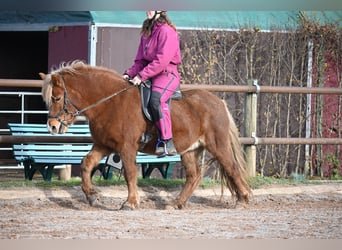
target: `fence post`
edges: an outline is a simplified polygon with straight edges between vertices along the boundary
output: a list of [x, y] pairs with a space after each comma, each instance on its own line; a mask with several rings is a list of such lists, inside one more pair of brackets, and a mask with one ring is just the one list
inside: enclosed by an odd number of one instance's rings
[[255, 138], [255, 144], [253, 145], [245, 145], [246, 160], [247, 166], [247, 172], [248, 176], [253, 177], [256, 175], [256, 155], [257, 133], [256, 135], [257, 127], [257, 94], [259, 91], [259, 86], [257, 80], [248, 80], [247, 82], [249, 86], [256, 86], [256, 92], [251, 93], [247, 93], [245, 101], [245, 136], [247, 137], [251, 137]]

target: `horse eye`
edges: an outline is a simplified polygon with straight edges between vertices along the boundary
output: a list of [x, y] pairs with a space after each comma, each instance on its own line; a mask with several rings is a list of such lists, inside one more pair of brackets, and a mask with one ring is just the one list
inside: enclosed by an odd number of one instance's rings
[[61, 97], [57, 97], [51, 96], [51, 98], [52, 102], [56, 103], [60, 101], [61, 99]]

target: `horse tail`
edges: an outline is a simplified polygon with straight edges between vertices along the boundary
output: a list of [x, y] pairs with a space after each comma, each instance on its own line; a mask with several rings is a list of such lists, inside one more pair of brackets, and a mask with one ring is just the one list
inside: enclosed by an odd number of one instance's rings
[[[233, 166], [234, 170], [232, 171], [237, 171], [241, 178], [242, 184], [251, 195], [251, 190], [250, 186], [248, 182], [248, 178], [246, 170], [246, 166], [245, 155], [240, 143], [239, 136], [239, 132], [233, 117], [229, 111], [225, 102], [224, 102], [229, 121], [229, 137], [230, 143], [229, 148], [230, 154], [233, 158]], [[223, 196], [223, 191], [224, 185], [228, 187], [233, 196], [240, 196], [239, 191], [236, 185], [235, 181], [232, 176], [229, 175], [222, 166], [220, 166], [221, 186], [221, 193]]]

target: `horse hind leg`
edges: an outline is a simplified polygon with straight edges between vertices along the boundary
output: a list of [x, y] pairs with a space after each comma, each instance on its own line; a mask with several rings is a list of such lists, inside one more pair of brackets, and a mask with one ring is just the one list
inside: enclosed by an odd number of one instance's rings
[[[230, 144], [230, 139], [223, 136], [216, 140], [219, 143], [208, 143], [207, 146], [208, 151], [218, 160], [219, 164], [219, 170], [221, 175], [222, 181], [222, 185], [225, 184], [231, 192], [232, 196], [237, 198], [237, 203], [236, 205], [240, 204], [244, 206], [248, 204], [251, 191], [248, 183], [246, 178], [245, 167], [245, 163], [242, 150], [235, 145], [234, 144], [234, 148]], [[240, 143], [238, 146], [241, 147]]]
[[233, 173], [230, 168], [228, 169], [224, 166], [220, 164], [220, 172], [222, 185], [226, 185], [230, 191], [234, 199], [235, 196], [236, 198], [236, 202], [235, 206], [237, 206], [241, 205], [244, 207], [249, 203], [250, 191], [250, 187], [249, 189], [248, 184], [238, 171], [233, 170]]
[[246, 179], [246, 174], [243, 168], [244, 166], [239, 165], [234, 158], [234, 154], [229, 156], [222, 157], [220, 156], [218, 157], [221, 176], [222, 180], [222, 184], [226, 184], [232, 195], [232, 196], [237, 198], [236, 205], [240, 205], [245, 206], [249, 203], [250, 192], [251, 192], [249, 185]]
[[187, 152], [183, 154], [182, 155], [182, 163], [185, 169], [186, 173], [186, 181], [184, 186], [179, 195], [175, 198], [174, 203], [174, 207], [180, 209], [184, 208], [189, 198], [197, 187], [201, 180], [201, 170], [198, 161], [199, 156], [203, 150], [202, 148], [195, 149], [197, 150]]

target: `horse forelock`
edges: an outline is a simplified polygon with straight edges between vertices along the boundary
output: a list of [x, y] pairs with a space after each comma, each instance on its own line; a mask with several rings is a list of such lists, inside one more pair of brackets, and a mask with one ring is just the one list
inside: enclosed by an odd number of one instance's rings
[[51, 76], [49, 73], [43, 81], [42, 90], [42, 97], [47, 106], [50, 106], [51, 99], [52, 93], [52, 89]]

